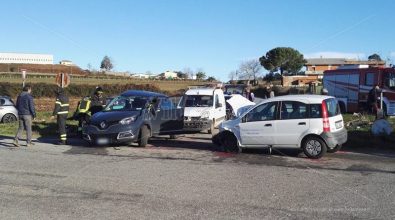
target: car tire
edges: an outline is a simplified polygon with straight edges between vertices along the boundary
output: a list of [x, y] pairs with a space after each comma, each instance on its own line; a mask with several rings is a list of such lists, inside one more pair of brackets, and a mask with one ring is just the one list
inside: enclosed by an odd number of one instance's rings
[[218, 147], [221, 146], [221, 137], [222, 133], [218, 133], [218, 134], [212, 136], [212, 143], [216, 146]]
[[334, 153], [340, 150], [342, 146], [343, 145], [337, 145], [336, 147], [332, 149], [328, 148], [327, 151], [329, 153]]
[[325, 143], [319, 138], [314, 136], [310, 136], [305, 139], [302, 144], [302, 148], [303, 150], [305, 155], [309, 158], [314, 159], [318, 159], [325, 155], [325, 154], [327, 151], [327, 147]]
[[2, 119], [2, 122], [5, 123], [11, 123], [17, 121], [17, 117], [14, 115], [10, 113], [6, 114], [5, 114]]
[[150, 133], [150, 132], [149, 128], [145, 125], [141, 127], [138, 141], [138, 146], [141, 147], [145, 147], [147, 145]]
[[177, 136], [175, 135], [169, 135], [169, 139], [173, 139], [171, 140], [177, 139]]
[[236, 137], [232, 133], [228, 132], [227, 132], [221, 135], [221, 144], [225, 152], [229, 152], [240, 153], [242, 152], [242, 149], [238, 146], [238, 142]]
[[214, 128], [215, 120], [213, 120], [211, 124], [210, 129], [208, 129], [208, 134], [213, 134], [214, 132], [215, 126]]

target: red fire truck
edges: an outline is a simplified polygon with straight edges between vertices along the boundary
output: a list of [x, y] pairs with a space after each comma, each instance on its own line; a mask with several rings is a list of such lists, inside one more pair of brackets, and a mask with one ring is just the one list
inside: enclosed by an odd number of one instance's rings
[[367, 65], [346, 65], [334, 70], [328, 70], [324, 72], [323, 82], [324, 88], [328, 89], [328, 94], [337, 98], [342, 112], [357, 112], [367, 110], [367, 100], [369, 92], [377, 83], [381, 89], [383, 97], [382, 104], [383, 102], [383, 110], [386, 115], [395, 115], [395, 68], [381, 67], [371, 67]]

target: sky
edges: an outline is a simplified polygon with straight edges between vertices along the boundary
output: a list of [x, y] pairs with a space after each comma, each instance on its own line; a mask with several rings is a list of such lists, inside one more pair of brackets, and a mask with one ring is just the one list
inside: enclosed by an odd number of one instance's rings
[[297, 49], [307, 58], [326, 57], [366, 59], [370, 55], [377, 52], [384, 60], [395, 61], [395, 1], [389, 0], [370, 1], [366, 0], [324, 0], [320, 1], [308, 0], [169, 0], [116, 0], [112, 1], [96, 0], [44, 0], [6, 1], [0, 0], [2, 28], [0, 35], [0, 52], [33, 53], [53, 54], [56, 62], [64, 59], [72, 61], [85, 70], [89, 65], [93, 68], [99, 69], [101, 61], [106, 54], [112, 59], [116, 71], [129, 71], [133, 73], [176, 71], [188, 68], [195, 71], [202, 70], [209, 75], [227, 82], [230, 72], [237, 69], [242, 61], [259, 58], [275, 47], [291, 47]]

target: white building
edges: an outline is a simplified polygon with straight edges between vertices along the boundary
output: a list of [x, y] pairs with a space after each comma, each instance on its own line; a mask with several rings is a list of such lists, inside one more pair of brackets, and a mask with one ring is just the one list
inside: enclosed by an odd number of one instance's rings
[[166, 79], [173, 79], [178, 78], [177, 75], [178, 74], [172, 71], [167, 71], [165, 72], [160, 74], [159, 77]]
[[153, 78], [157, 75], [155, 75], [151, 73], [137, 73], [135, 74], [130, 74], [130, 77], [135, 78], [146, 79]]
[[70, 66], [74, 66], [73, 62], [69, 60], [63, 60], [58, 63], [61, 65]]
[[34, 54], [16, 53], [0, 53], [0, 63], [4, 63], [9, 64], [7, 63], [26, 64], [53, 64], [53, 55], [47, 54]]

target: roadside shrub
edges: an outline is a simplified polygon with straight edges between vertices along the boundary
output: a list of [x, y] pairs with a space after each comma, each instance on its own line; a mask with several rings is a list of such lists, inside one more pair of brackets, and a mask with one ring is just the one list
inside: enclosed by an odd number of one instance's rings
[[[164, 92], [158, 87], [154, 85], [150, 84], [124, 84], [120, 85], [116, 84], [104, 84], [100, 86], [103, 88], [105, 96], [112, 96], [120, 94], [124, 91], [132, 89], [137, 90], [143, 90], [157, 92], [165, 93], [169, 95], [176, 95], [180, 91], [169, 93]], [[32, 86], [33, 96], [37, 98], [42, 97], [56, 97], [54, 90], [58, 87], [54, 84], [40, 83], [32, 83], [31, 86]], [[92, 85], [71, 85], [65, 89], [66, 93], [71, 97], [81, 97], [85, 96], [90, 95], [94, 92], [96, 86]], [[12, 97], [16, 97], [22, 90], [21, 84], [2, 82], [0, 82], [0, 95], [6, 95]]]

